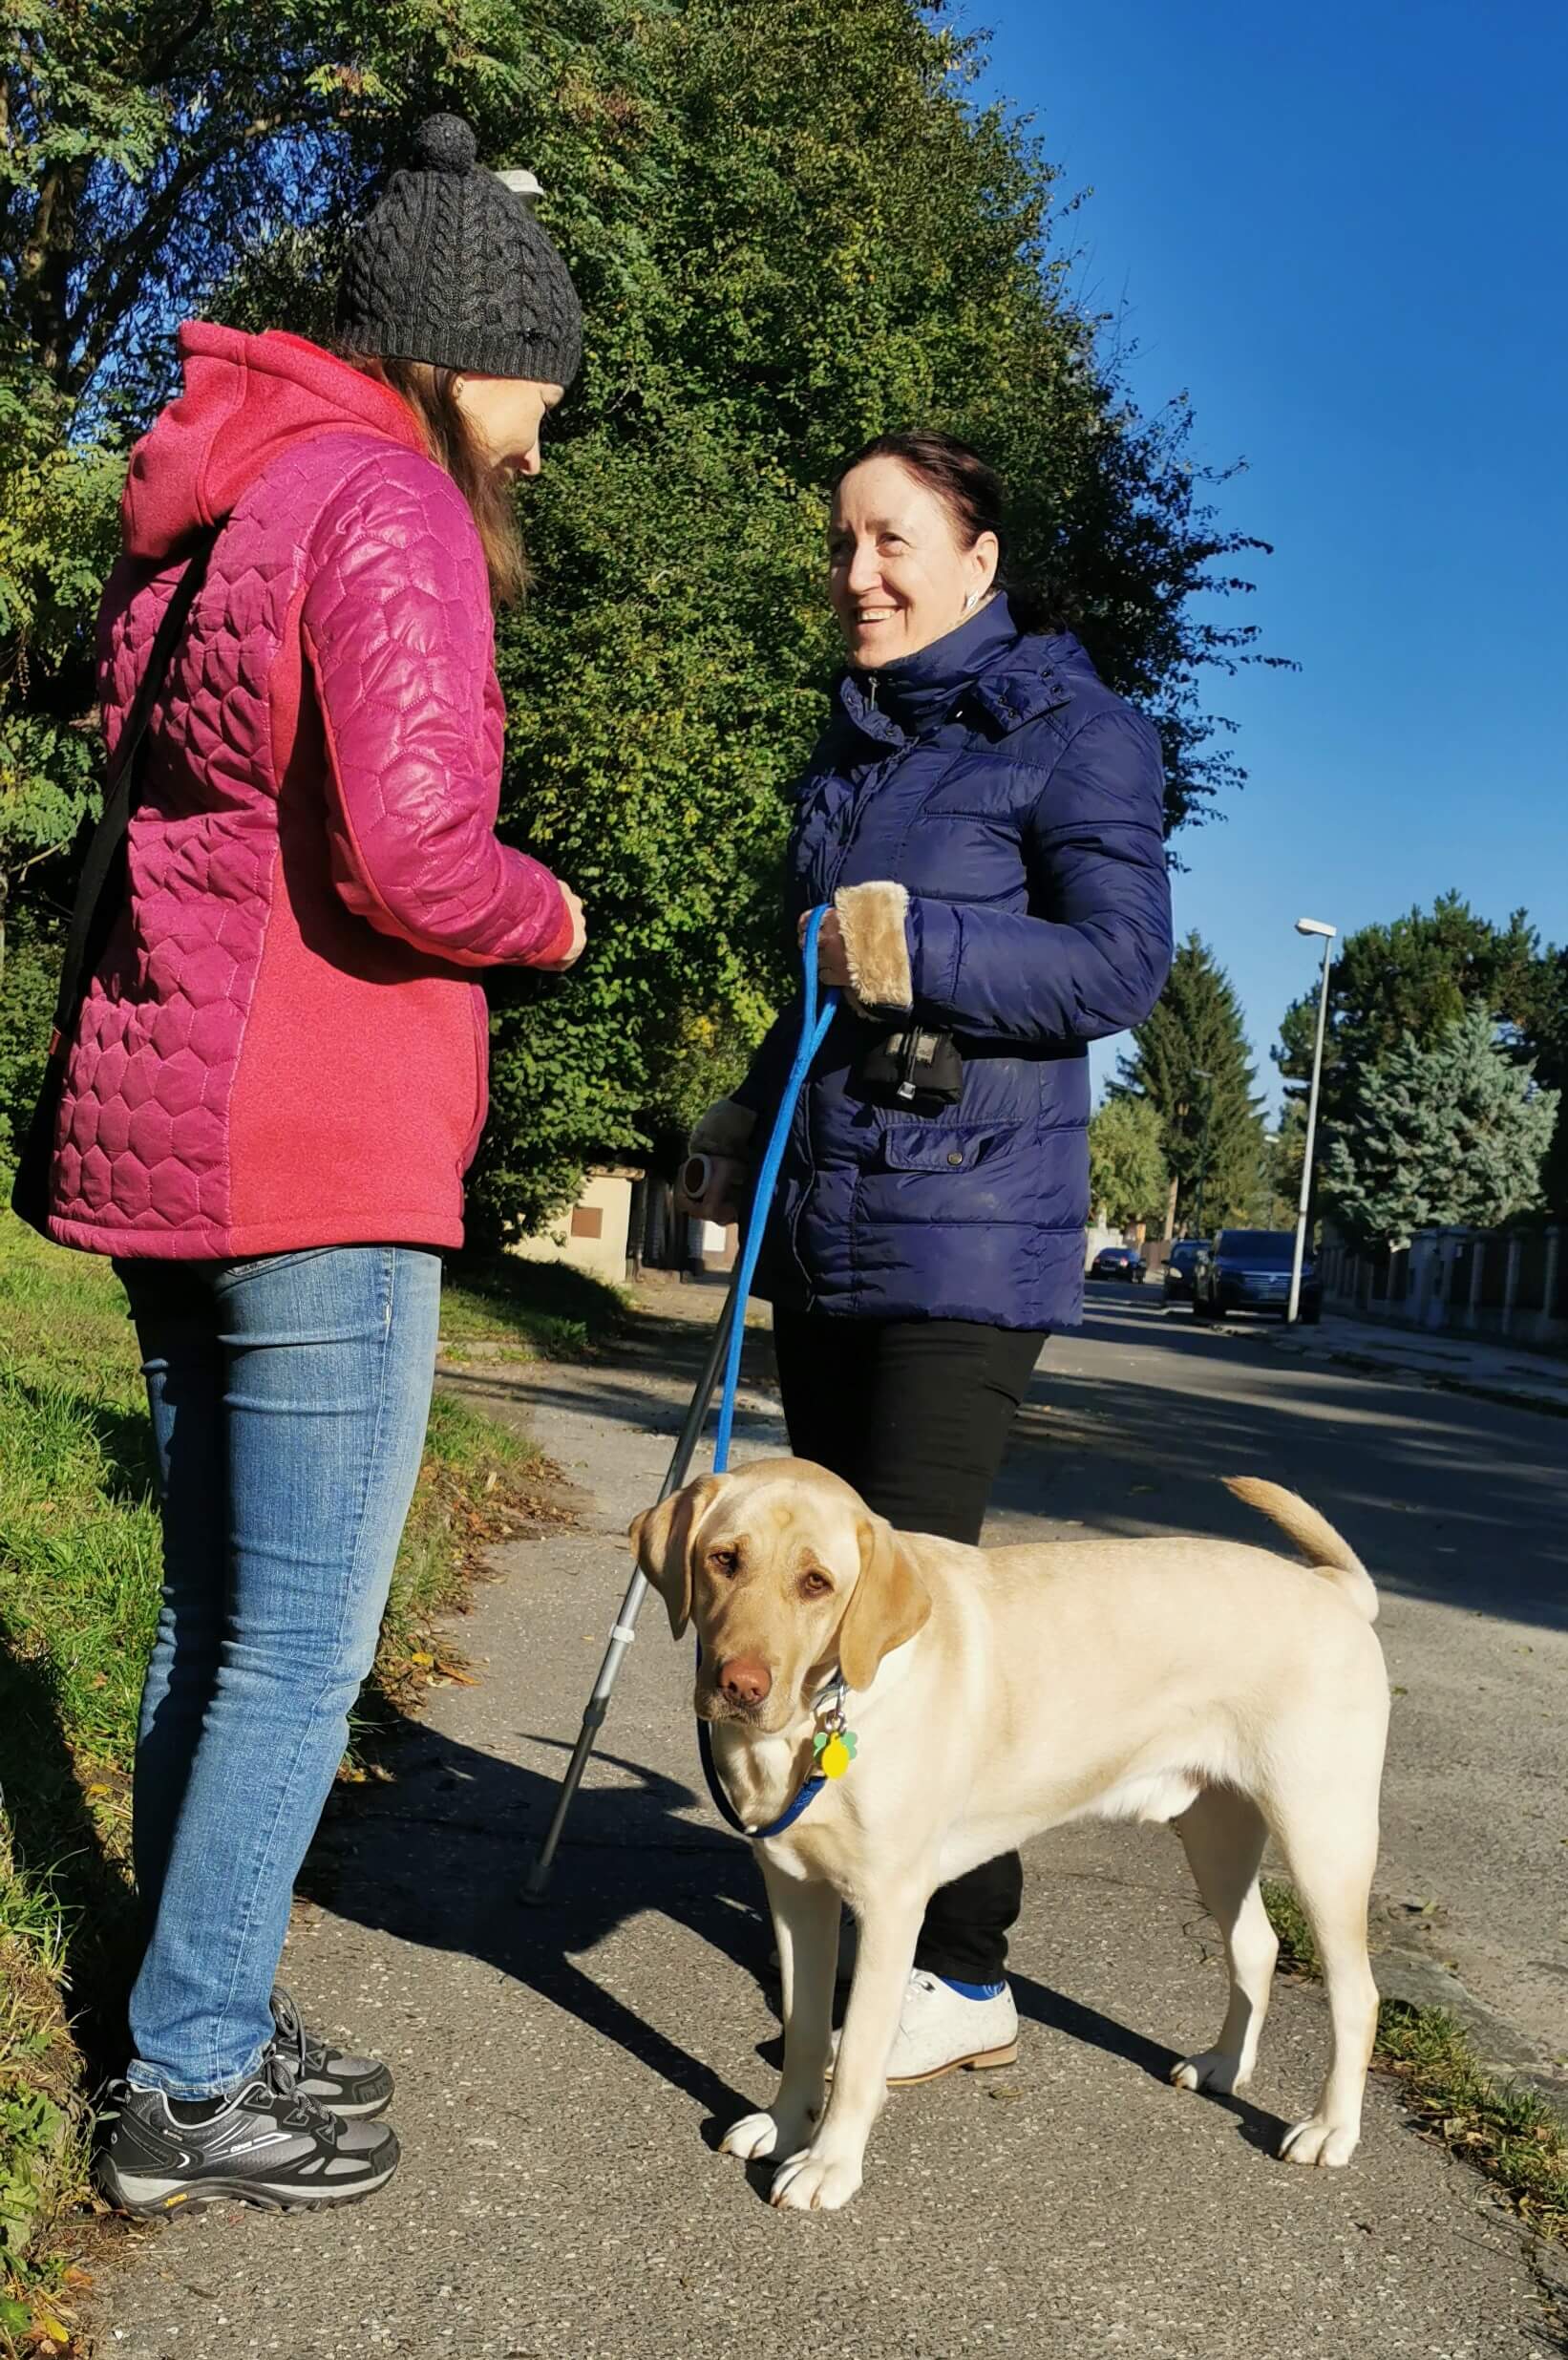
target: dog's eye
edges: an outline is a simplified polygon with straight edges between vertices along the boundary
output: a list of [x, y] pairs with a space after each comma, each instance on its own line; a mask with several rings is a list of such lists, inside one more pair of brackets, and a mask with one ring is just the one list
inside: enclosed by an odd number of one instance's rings
[[802, 1578], [802, 1591], [810, 1597], [820, 1597], [832, 1591], [833, 1584], [830, 1577], [821, 1570], [814, 1568], [808, 1570]]
[[726, 1576], [733, 1576], [739, 1568], [739, 1550], [731, 1545], [722, 1545], [709, 1551], [708, 1562], [710, 1571]]

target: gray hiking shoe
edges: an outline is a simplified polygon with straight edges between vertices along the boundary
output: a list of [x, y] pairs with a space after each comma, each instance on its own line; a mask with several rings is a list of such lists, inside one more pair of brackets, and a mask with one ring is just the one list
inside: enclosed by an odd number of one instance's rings
[[270, 2210], [336, 2205], [357, 2201], [387, 2184], [396, 2168], [400, 2151], [394, 2133], [385, 2124], [343, 2120], [293, 2087], [287, 2069], [268, 2056], [258, 2075], [198, 2120], [179, 2118], [197, 2110], [181, 2106], [178, 2115], [163, 2092], [139, 2090], [121, 2080], [110, 2086], [114, 2125], [98, 2158], [95, 2177], [103, 2195], [118, 2208], [142, 2216], [220, 2201], [244, 2201]]
[[279, 2058], [287, 2068], [295, 2090], [344, 2119], [369, 2118], [382, 2114], [392, 2100], [393, 2085], [391, 2070], [380, 2060], [342, 2053], [306, 2028], [287, 1990], [275, 1986], [271, 1997], [271, 2009], [276, 2030], [265, 2056]]

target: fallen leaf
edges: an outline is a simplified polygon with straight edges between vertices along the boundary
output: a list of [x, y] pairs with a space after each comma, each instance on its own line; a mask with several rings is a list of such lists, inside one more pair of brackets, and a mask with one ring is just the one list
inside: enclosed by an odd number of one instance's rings
[[412, 1653], [409, 1660], [413, 1665], [422, 1669], [427, 1669], [433, 1667], [435, 1659], [429, 1651], [417, 1650]]

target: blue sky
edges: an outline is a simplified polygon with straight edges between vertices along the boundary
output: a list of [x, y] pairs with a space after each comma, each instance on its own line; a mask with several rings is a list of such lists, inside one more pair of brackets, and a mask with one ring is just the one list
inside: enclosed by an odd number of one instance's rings
[[1268, 1053], [1286, 1002], [1315, 975], [1315, 948], [1292, 931], [1303, 912], [1352, 929], [1457, 886], [1490, 917], [1523, 904], [1548, 940], [1568, 940], [1568, 200], [1561, 127], [1568, 117], [1568, 11], [1557, 0], [1462, 8], [1448, 0], [1281, 8], [1257, 0], [981, 1], [959, 21], [993, 29], [990, 94], [1031, 113], [1066, 191], [1094, 192], [1063, 229], [1080, 302], [1119, 315], [1130, 387], [1146, 409], [1185, 389], [1196, 405], [1198, 458], [1248, 469], [1217, 494], [1223, 521], [1274, 542], [1249, 608], [1271, 648], [1303, 666], [1213, 682], [1212, 704], [1242, 724], [1237, 749], [1251, 779], [1218, 822], [1176, 840], [1190, 871], [1175, 884], [1178, 931], [1197, 926], [1236, 984], [1271, 1103], [1277, 1094]]

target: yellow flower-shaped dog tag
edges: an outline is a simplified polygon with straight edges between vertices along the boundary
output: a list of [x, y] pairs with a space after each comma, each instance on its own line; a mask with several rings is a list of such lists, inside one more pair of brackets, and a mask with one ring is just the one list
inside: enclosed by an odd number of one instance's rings
[[831, 1733], [819, 1733], [815, 1741], [817, 1768], [821, 1775], [830, 1780], [842, 1777], [856, 1755], [857, 1741], [853, 1733], [843, 1731]]

